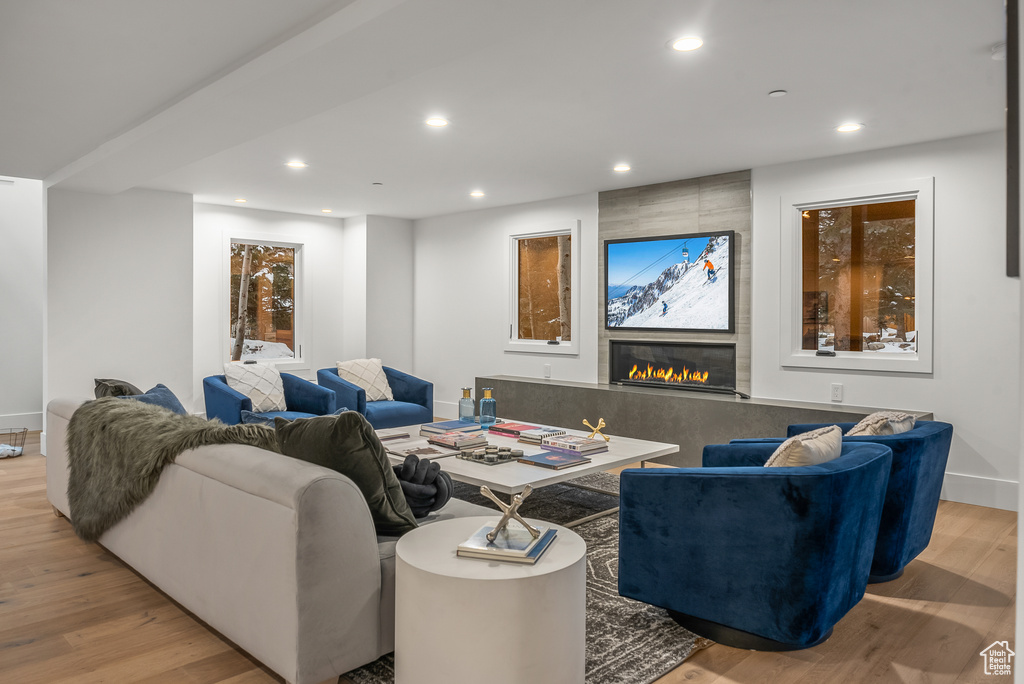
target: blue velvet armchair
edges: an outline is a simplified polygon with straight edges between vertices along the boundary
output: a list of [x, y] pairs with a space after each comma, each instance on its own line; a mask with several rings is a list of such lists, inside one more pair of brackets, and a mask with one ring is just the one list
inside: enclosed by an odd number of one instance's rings
[[620, 482], [619, 594], [668, 609], [671, 616], [688, 630], [733, 647], [762, 650], [792, 650], [812, 647], [828, 638], [834, 625], [862, 598], [865, 590], [892, 456], [889, 447], [875, 444], [844, 444], [839, 459], [816, 466], [763, 468], [777, 445], [754, 443], [705, 446], [702, 468], [656, 468], [623, 470]]
[[[853, 443], [869, 442], [883, 444], [892, 449], [893, 457], [879, 532], [871, 568], [869, 583], [883, 582], [898, 578], [904, 572], [905, 566], [927, 547], [931, 537], [953, 433], [953, 425], [940, 421], [918, 421], [912, 430], [895, 435], [860, 436], [852, 437], [844, 436], [855, 423], [838, 423], [844, 434], [843, 441]], [[787, 435], [791, 437], [829, 424], [797, 424], [789, 426]]]
[[[289, 373], [281, 373], [287, 411], [261, 412], [260, 416], [272, 419], [279, 416], [291, 420], [334, 413], [338, 407], [335, 392]], [[229, 425], [240, 423], [242, 410], [252, 411], [252, 402], [248, 397], [229, 386], [224, 375], [217, 375], [204, 378], [203, 385], [207, 419], [215, 418]]]
[[333, 390], [339, 403], [361, 413], [375, 429], [380, 429], [427, 423], [433, 421], [433, 385], [429, 382], [386, 366], [382, 366], [395, 400], [367, 401], [365, 390], [339, 377], [336, 368], [325, 368], [317, 371], [317, 380], [320, 385]]

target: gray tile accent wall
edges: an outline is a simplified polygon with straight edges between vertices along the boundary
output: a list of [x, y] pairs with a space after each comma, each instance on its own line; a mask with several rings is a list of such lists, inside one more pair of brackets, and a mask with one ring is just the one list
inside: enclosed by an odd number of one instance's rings
[[[707, 444], [725, 443], [734, 438], [759, 437], [785, 437], [787, 425], [798, 423], [855, 422], [881, 408], [874, 408], [738, 397], [692, 391], [558, 381], [510, 376], [476, 377], [476, 396], [483, 396], [482, 387], [494, 387], [498, 416], [547, 425], [586, 430], [581, 421], [586, 418], [593, 424], [603, 417], [608, 426], [604, 433], [677, 444], [681, 451], [658, 461], [666, 464], [688, 467], [700, 466], [703, 447]], [[921, 419], [932, 419], [932, 413], [908, 411]]]
[[[737, 389], [749, 394], [751, 346], [750, 326], [751, 276], [751, 191], [749, 170], [599, 193], [598, 338], [598, 380], [607, 384], [609, 377], [609, 338], [650, 341], [679, 340], [702, 342], [734, 342], [737, 346]], [[620, 331], [604, 329], [606, 291], [604, 255], [604, 241], [610, 239], [680, 234], [724, 230], [735, 230], [738, 249], [735, 255], [736, 273], [736, 332], [732, 334]]]

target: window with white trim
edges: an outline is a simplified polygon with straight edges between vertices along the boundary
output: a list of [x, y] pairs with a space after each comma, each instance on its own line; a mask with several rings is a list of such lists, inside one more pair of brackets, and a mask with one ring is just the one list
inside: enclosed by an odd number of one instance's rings
[[510, 312], [509, 335], [505, 350], [544, 353], [577, 354], [579, 347], [576, 337], [578, 333], [579, 259], [579, 220], [560, 226], [551, 226], [544, 230], [510, 236], [509, 250], [510, 266]]
[[228, 359], [232, 361], [259, 360], [294, 360], [299, 356], [296, 332], [296, 308], [297, 258], [299, 246], [232, 240], [230, 244], [229, 339]]
[[783, 320], [782, 365], [858, 370], [883, 370], [931, 373], [932, 217], [932, 178], [823, 192], [784, 200], [782, 208], [783, 246]]

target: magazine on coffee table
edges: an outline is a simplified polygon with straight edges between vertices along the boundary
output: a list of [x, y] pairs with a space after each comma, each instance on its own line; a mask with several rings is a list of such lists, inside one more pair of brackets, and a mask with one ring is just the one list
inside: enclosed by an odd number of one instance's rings
[[422, 459], [433, 459], [442, 458], [459, 454], [460, 451], [443, 446], [432, 444], [423, 438], [414, 440], [389, 443], [384, 444], [385, 448], [389, 453], [403, 458], [409, 455], [415, 455]]

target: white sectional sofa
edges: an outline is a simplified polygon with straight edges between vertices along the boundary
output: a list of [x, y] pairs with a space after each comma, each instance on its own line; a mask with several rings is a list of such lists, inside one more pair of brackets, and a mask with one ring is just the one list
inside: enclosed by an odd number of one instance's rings
[[[100, 538], [100, 543], [165, 593], [292, 684], [318, 684], [371, 661], [394, 649], [394, 539], [377, 538], [366, 502], [353, 481], [337, 472], [243, 444], [207, 446], [184, 452], [164, 470], [152, 495]], [[81, 401], [59, 399], [49, 402], [47, 422], [47, 496], [54, 507], [66, 516], [70, 515], [67, 496], [68, 467], [65, 440], [68, 421]], [[454, 499], [426, 521], [456, 517], [493, 514], [491, 510]]]

